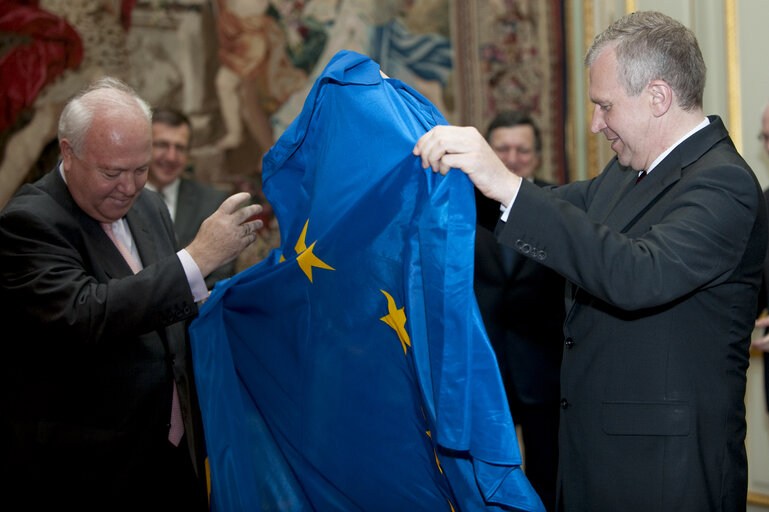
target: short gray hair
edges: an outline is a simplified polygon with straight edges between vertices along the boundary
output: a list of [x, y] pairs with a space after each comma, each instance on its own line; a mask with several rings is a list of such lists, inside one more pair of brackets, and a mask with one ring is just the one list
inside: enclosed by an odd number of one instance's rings
[[148, 103], [141, 98], [135, 90], [120, 80], [112, 77], [104, 77], [94, 82], [79, 92], [68, 101], [60, 116], [58, 124], [58, 140], [67, 139], [76, 156], [81, 156], [84, 148], [86, 135], [96, 114], [101, 111], [108, 111], [115, 108], [134, 109], [138, 108], [147, 120], [148, 126], [151, 125], [152, 111]]
[[639, 11], [624, 16], [613, 23], [594, 39], [585, 57], [585, 66], [590, 68], [604, 49], [613, 45], [616, 52], [618, 67], [617, 71], [623, 88], [629, 96], [637, 96], [652, 80], [661, 79], [670, 85], [677, 97], [678, 106], [684, 110], [701, 108], [706, 78], [706, 67], [697, 41], [693, 32], [677, 21], [659, 12], [647, 11]]

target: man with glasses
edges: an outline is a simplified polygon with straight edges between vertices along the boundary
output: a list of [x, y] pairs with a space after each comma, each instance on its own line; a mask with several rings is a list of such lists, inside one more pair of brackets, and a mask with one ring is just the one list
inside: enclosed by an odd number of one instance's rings
[[[176, 236], [177, 248], [183, 248], [193, 240], [203, 221], [216, 210], [227, 197], [227, 193], [186, 176], [186, 172], [192, 132], [192, 126], [188, 117], [181, 112], [170, 108], [157, 108], [153, 110], [152, 131], [152, 155], [146, 187], [161, 194], [168, 207], [173, 222]], [[206, 285], [211, 288], [219, 281], [234, 275], [236, 261], [232, 261], [213, 271], [206, 279]]]
[[[521, 431], [524, 451], [524, 472], [548, 511], [555, 510], [558, 446], [558, 428], [560, 405], [559, 375], [563, 345], [564, 297], [565, 280], [552, 270], [531, 259], [516, 257], [513, 249], [498, 243], [494, 231], [500, 212], [500, 203], [484, 196], [475, 189], [477, 217], [475, 252], [474, 290], [489, 339], [495, 351], [513, 419]], [[528, 113], [511, 110], [498, 112], [488, 126], [486, 136], [488, 143], [509, 171], [539, 186], [550, 184], [534, 176], [542, 163], [540, 130]]]
[[763, 111], [762, 120], [762, 130], [759, 135], [759, 139], [764, 145], [765, 150], [769, 155], [769, 104], [767, 104]]
[[[752, 341], [752, 348], [760, 350], [764, 352], [764, 372], [765, 394], [767, 405], [769, 411], [769, 316], [764, 316], [756, 321], [756, 328], [766, 328], [765, 335]], [[769, 305], [769, 255], [767, 255], [764, 271], [764, 280], [762, 284], [762, 290], [759, 296], [759, 312], [763, 312]], [[767, 104], [763, 110], [762, 119], [762, 129], [759, 135], [759, 139], [763, 144], [765, 150], [769, 156], [769, 104]], [[764, 191], [766, 202], [769, 206], [769, 188]]]

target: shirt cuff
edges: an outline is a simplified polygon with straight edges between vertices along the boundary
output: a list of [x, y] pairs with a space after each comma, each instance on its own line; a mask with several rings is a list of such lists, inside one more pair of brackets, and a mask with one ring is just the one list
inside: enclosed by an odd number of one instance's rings
[[520, 192], [520, 186], [516, 191], [511, 199], [508, 204], [508, 206], [500, 205], [500, 209], [502, 210], [502, 214], [500, 218], [501, 222], [506, 222], [508, 218], [511, 209], [517, 197], [519, 190]]
[[208, 290], [202, 274], [194, 260], [184, 248], [176, 253], [183, 267], [195, 302], [199, 302], [208, 298], [209, 292]]

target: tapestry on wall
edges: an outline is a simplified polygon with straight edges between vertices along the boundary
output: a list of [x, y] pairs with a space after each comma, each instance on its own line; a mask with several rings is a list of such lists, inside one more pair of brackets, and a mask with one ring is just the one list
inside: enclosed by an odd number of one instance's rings
[[228, 190], [248, 190], [260, 198], [262, 157], [301, 110], [313, 82], [335, 53], [346, 48], [374, 59], [389, 76], [400, 79], [426, 96], [452, 124], [474, 125], [482, 132], [497, 110], [511, 108], [530, 111], [543, 133], [543, 177], [555, 182], [567, 181], [564, 157], [564, 97], [562, 0], [391, 0], [383, 3], [360, 0], [257, 1], [253, 0], [189, 0], [182, 2], [63, 0], [0, 0], [0, 66], [4, 78], [0, 84], [0, 158], [0, 208], [23, 182], [35, 179], [57, 162], [56, 121], [65, 100], [93, 78], [109, 73], [131, 84], [151, 104], [179, 108], [193, 120], [192, 176]]
[[474, 125], [483, 131], [497, 112], [506, 108], [528, 112], [540, 127], [543, 145], [543, 165], [540, 172], [543, 179], [560, 184], [569, 181], [565, 155], [565, 118], [566, 106], [563, 0], [493, 0], [468, 0], [455, 2], [454, 35], [456, 88], [458, 97], [456, 117], [464, 124]]

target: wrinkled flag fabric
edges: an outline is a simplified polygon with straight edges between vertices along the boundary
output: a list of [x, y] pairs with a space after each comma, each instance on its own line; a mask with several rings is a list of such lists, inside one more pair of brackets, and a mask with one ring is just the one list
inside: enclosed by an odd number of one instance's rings
[[362, 55], [344, 50], [335, 56], [312, 87], [302, 111], [263, 159], [263, 189], [279, 221], [281, 246], [261, 262], [217, 285], [190, 328], [196, 379], [210, 464], [212, 509], [219, 511], [272, 510], [407, 511], [545, 510], [523, 473], [515, 432], [494, 355], [487, 338], [473, 293], [475, 209], [472, 184], [461, 171], [444, 176], [423, 169], [411, 150], [422, 133], [446, 121], [428, 100], [401, 81], [381, 77], [377, 63]]

